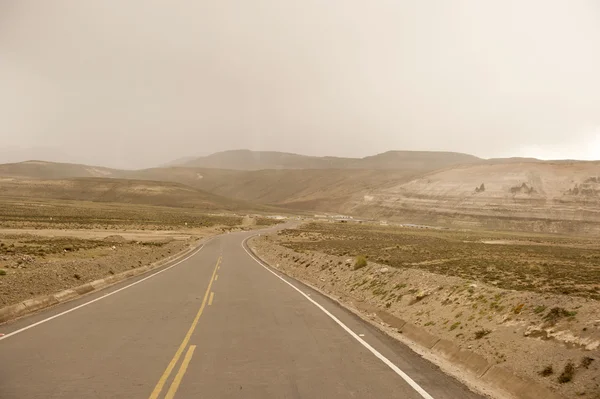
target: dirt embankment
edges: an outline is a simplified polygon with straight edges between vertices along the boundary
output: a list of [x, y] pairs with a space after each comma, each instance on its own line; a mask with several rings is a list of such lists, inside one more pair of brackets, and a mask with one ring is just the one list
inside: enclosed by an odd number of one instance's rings
[[287, 274], [309, 283], [325, 292], [333, 294], [349, 304], [364, 304], [400, 318], [425, 329], [429, 332], [483, 356], [491, 363], [505, 365], [521, 375], [534, 379], [566, 397], [600, 398], [600, 306], [597, 300], [549, 293], [510, 290], [463, 278], [437, 274], [417, 268], [394, 268], [387, 265], [368, 262], [367, 266], [357, 269], [355, 257], [337, 256], [309, 250], [296, 251], [282, 245], [279, 236], [264, 236], [252, 240], [250, 244], [263, 259]]
[[35, 297], [51, 294], [132, 269], [150, 264], [188, 248], [197, 238], [190, 237], [177, 239], [163, 238], [152, 240], [134, 241], [117, 234], [105, 233], [106, 238], [84, 239], [71, 236], [63, 237], [53, 237], [29, 234], [0, 234], [0, 308]]

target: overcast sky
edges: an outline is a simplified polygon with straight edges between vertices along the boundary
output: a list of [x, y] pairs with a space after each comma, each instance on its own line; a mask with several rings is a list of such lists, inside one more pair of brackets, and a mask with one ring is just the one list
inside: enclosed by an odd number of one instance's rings
[[600, 159], [600, 2], [593, 0], [387, 0], [251, 0], [178, 1], [132, 0], [2, 0], [0, 4], [0, 162], [28, 156], [118, 167], [147, 167], [185, 156], [200, 155], [228, 149], [276, 150], [315, 155], [363, 156], [391, 150], [445, 150], [465, 152], [483, 157], [522, 156], [557, 158]]

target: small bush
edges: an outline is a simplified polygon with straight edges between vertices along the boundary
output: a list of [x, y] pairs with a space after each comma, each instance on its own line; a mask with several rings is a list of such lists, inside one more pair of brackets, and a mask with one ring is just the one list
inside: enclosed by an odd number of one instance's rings
[[357, 256], [354, 266], [354, 270], [357, 270], [363, 268], [367, 266], [367, 260], [364, 256], [360, 255], [362, 256]]
[[521, 303], [522, 304], [517, 305], [514, 309], [513, 307], [513, 313], [516, 314], [520, 314], [525, 305]]
[[546, 310], [546, 306], [544, 305], [539, 305], [534, 308], [533, 312], [537, 314], [544, 312]]
[[553, 374], [554, 372], [552, 365], [548, 365], [541, 371], [539, 373], [541, 376], [546, 377]]
[[544, 318], [544, 320], [553, 325], [557, 323], [556, 322], [562, 318], [567, 317], [573, 317], [578, 313], [575, 311], [568, 311], [563, 308], [557, 307], [553, 307], [549, 312]]
[[593, 358], [589, 357], [585, 356], [587, 357], [583, 357], [580, 364], [582, 368], [588, 369], [591, 364], [594, 360]]
[[491, 332], [491, 330], [487, 329], [482, 329], [475, 332], [475, 339], [480, 339], [490, 334]]
[[568, 362], [565, 366], [563, 371], [559, 377], [558, 378], [558, 382], [562, 384], [572, 381], [575, 372], [575, 368], [573, 363], [572, 362]]
[[76, 272], [73, 276], [75, 279], [80, 280], [81, 278], [82, 277], [78, 274]]
[[452, 324], [449, 329], [451, 331], [455, 330], [456, 328], [460, 326], [461, 322], [456, 322]]
[[3, 269], [0, 269], [0, 276], [3, 276], [7, 274], [7, 271]]

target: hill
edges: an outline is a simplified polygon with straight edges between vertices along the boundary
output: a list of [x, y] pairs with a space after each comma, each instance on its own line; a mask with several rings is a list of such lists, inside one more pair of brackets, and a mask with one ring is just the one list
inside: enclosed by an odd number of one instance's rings
[[5, 178], [0, 180], [0, 197], [22, 197], [40, 199], [50, 199], [123, 203], [216, 210], [253, 210], [259, 207], [240, 201], [233, 200], [177, 183], [157, 181], [102, 178], [89, 178], [55, 179], [48, 180]]
[[429, 173], [410, 181], [368, 192], [357, 193], [348, 207], [355, 213], [378, 217], [382, 216], [423, 223], [444, 223], [467, 226], [477, 225], [498, 228], [509, 228], [517, 222], [528, 222], [532, 228], [547, 231], [585, 231], [589, 227], [599, 231], [597, 225], [600, 221], [600, 162], [547, 161], [543, 162], [526, 162], [492, 163], [459, 166]]
[[[227, 161], [230, 167], [255, 167], [276, 166], [271, 169], [245, 170], [185, 167], [166, 167], [132, 171], [111, 169], [74, 164], [62, 164], [37, 161], [0, 165], [0, 176], [5, 176], [32, 179], [66, 179], [80, 177], [107, 177], [125, 179], [173, 182], [235, 200], [310, 211], [339, 211], [358, 192], [373, 190], [404, 182], [436, 168], [462, 162], [466, 163], [475, 162], [479, 158], [457, 153], [411, 152], [394, 151], [360, 159], [325, 157], [309, 157], [301, 155], [272, 152], [257, 153], [249, 151], [229, 151], [204, 158], [213, 161]], [[208, 163], [214, 167], [218, 163]]]
[[419, 151], [392, 151], [363, 158], [319, 157], [280, 152], [240, 150], [233, 150], [216, 153], [211, 155], [181, 162], [172, 166], [211, 168], [222, 169], [246, 170], [283, 169], [404, 169], [417, 170], [421, 169], [430, 170], [454, 165], [481, 162], [480, 158], [467, 154], [447, 152]]
[[424, 171], [440, 169], [456, 165], [480, 163], [485, 161], [482, 159], [468, 154], [452, 152], [424, 151], [389, 151], [387, 152], [363, 158], [356, 161], [353, 167], [367, 169], [388, 169], [419, 170]]
[[413, 171], [383, 170], [384, 171], [358, 169], [354, 170], [328, 169], [294, 170], [296, 169], [247, 171], [216, 169], [172, 167], [174, 168], [159, 168], [128, 172], [122, 172], [122, 176], [129, 178], [171, 181], [180, 183], [225, 197], [248, 202], [308, 211], [336, 211], [358, 191], [376, 189], [408, 181], [420, 174]]
[[112, 177], [118, 175], [118, 170], [102, 167], [77, 164], [48, 162], [44, 161], [32, 161], [34, 160], [16, 163], [0, 164], [0, 176], [16, 177], [21, 178], [48, 179], [59, 179], [81, 177]]
[[193, 167], [222, 169], [245, 170], [282, 169], [313, 169], [336, 168], [344, 167], [348, 163], [354, 160], [350, 158], [320, 157], [308, 156], [283, 152], [267, 151], [232, 150], [220, 152], [186, 161], [174, 166]]
[[[0, 182], [0, 195], [20, 195], [96, 201], [113, 201], [187, 207], [203, 207], [207, 209], [255, 209], [259, 207], [274, 207], [307, 212], [332, 212], [395, 220], [407, 223], [447, 225], [463, 227], [481, 226], [494, 229], [520, 229], [563, 232], [600, 232], [600, 162], [568, 161], [544, 161], [514, 158], [479, 161], [463, 154], [444, 153], [442, 158], [439, 153], [390, 152], [360, 159], [361, 164], [372, 168], [354, 168], [348, 159], [345, 168], [241, 170], [185, 167], [168, 167], [129, 171], [70, 164], [57, 164], [35, 161], [18, 164], [0, 165], [0, 176], [11, 177]], [[402, 169], [389, 168], [400, 161], [404, 164]], [[112, 177], [98, 178], [99, 174]]]

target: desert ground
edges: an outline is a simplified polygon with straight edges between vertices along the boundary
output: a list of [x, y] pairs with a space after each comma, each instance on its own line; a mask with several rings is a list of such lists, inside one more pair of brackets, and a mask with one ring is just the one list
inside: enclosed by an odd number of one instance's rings
[[4, 196], [109, 202], [121, 202], [240, 212], [259, 211], [277, 213], [283, 208], [292, 213], [306, 212], [313, 213], [332, 212], [379, 220], [438, 225], [456, 228], [482, 228], [490, 230], [542, 232], [599, 235], [600, 228], [600, 161], [544, 161], [527, 158], [481, 159], [468, 154], [440, 152], [392, 151], [362, 158], [314, 157], [276, 152], [241, 151], [223, 152], [184, 161], [177, 161], [166, 166], [140, 170], [118, 170], [94, 166], [33, 161], [0, 165], [0, 195]]
[[176, 254], [194, 245], [200, 239], [227, 231], [253, 228], [274, 223], [269, 219], [244, 217], [230, 214], [212, 215], [188, 209], [133, 205], [112, 203], [98, 203], [78, 201], [59, 201], [11, 199], [3, 198], [0, 202], [0, 307], [12, 305], [34, 297], [51, 294], [143, 266], [149, 265]]
[[380, 323], [390, 314], [424, 328], [431, 333], [459, 344], [463, 348], [472, 350], [494, 363], [504, 364], [568, 397], [600, 398], [600, 309], [598, 302], [600, 291], [600, 246], [597, 240], [581, 237], [525, 233], [425, 229], [352, 223], [306, 223], [297, 229], [283, 230], [277, 235], [257, 238], [251, 244], [262, 258], [286, 273], [309, 283], [368, 313], [378, 314]]
[[251, 242], [267, 263], [334, 296], [381, 324], [398, 317], [482, 356], [492, 363], [503, 364], [567, 397], [600, 398], [600, 241], [600, 161], [542, 161], [534, 159], [483, 159], [460, 153], [392, 151], [363, 158], [314, 157], [274, 152], [242, 151], [229, 151], [142, 170], [116, 170], [97, 166], [31, 161], [0, 165], [0, 308], [35, 297], [50, 294], [167, 259], [197, 243], [202, 238], [229, 231], [254, 229], [280, 222], [266, 215], [301, 218], [307, 223]]

